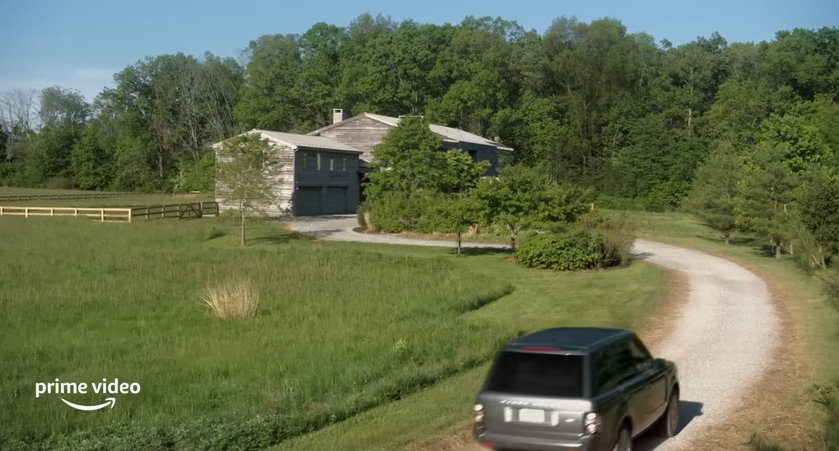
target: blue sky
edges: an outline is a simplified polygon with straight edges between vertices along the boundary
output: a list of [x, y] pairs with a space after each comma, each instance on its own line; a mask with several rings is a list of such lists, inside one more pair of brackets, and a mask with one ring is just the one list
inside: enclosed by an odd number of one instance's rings
[[90, 101], [105, 86], [113, 86], [112, 77], [114, 73], [146, 56], [182, 52], [199, 56], [208, 50], [219, 56], [234, 56], [252, 40], [263, 34], [301, 33], [319, 21], [343, 26], [363, 12], [388, 15], [397, 20], [413, 19], [419, 22], [458, 23], [467, 15], [501, 17], [516, 21], [527, 29], [545, 30], [552, 20], [563, 15], [586, 22], [606, 16], [620, 20], [632, 32], [645, 31], [659, 40], [666, 38], [678, 45], [717, 31], [730, 42], [772, 40], [775, 32], [783, 29], [839, 26], [839, 0], [712, 0], [698, 1], [676, 0], [462, 0], [386, 1], [356, 0], [275, 1], [261, 0], [146, 0], [142, 1], [68, 0], [9, 0], [2, 7], [3, 23], [0, 29], [0, 92], [13, 88], [41, 88], [55, 84], [80, 90]]

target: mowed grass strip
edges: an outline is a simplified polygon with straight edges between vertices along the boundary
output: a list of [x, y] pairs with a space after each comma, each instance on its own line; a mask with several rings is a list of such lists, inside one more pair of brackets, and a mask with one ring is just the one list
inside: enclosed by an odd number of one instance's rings
[[74, 194], [85, 194], [108, 193], [106, 192], [84, 190], [66, 189], [53, 189], [31, 188], [10, 187], [0, 186], [0, 196], [34, 195], [51, 195]]
[[115, 208], [148, 207], [177, 204], [214, 201], [213, 196], [199, 195], [178, 195], [153, 194], [149, 195], [121, 196], [107, 198], [81, 199], [37, 200], [33, 200], [9, 202], [4, 202], [0, 201], [0, 204], [8, 207], [56, 207], [101, 208]]
[[[236, 231], [213, 219], [125, 224], [101, 224], [81, 219], [37, 218], [2, 218], [0, 222], [3, 244], [0, 248], [0, 347], [4, 376], [0, 381], [0, 422], [5, 437], [29, 442], [80, 429], [81, 437], [50, 442], [56, 449], [66, 445], [127, 449], [175, 440], [178, 449], [253, 449], [280, 441], [295, 430], [311, 429], [393, 399], [486, 361], [499, 344], [516, 333], [515, 327], [481, 323], [462, 315], [513, 291], [503, 274], [479, 274], [438, 249], [415, 251], [424, 258], [371, 251], [379, 246], [315, 242], [292, 235], [277, 226], [262, 226], [252, 233], [252, 247], [238, 250]], [[116, 407], [84, 414], [67, 407], [55, 393], [35, 397], [35, 383], [56, 381], [67, 382], [134, 381], [142, 386], [140, 394], [116, 394]], [[259, 292], [259, 310], [253, 319], [223, 320], [212, 315], [201, 302], [207, 286], [229, 280], [249, 280]], [[65, 400], [84, 405], [101, 404], [108, 395], [89, 393], [64, 395]], [[128, 443], [136, 435], [147, 442]]]

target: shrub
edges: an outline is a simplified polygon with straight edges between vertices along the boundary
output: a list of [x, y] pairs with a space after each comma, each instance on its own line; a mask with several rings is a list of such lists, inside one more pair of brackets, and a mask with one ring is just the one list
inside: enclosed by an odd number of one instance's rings
[[583, 270], [602, 266], [602, 252], [603, 242], [602, 237], [592, 234], [585, 230], [579, 229], [563, 233], [556, 233], [550, 232], [533, 235], [526, 239], [516, 250], [515, 255], [516, 261], [527, 267], [565, 271]]
[[356, 214], [357, 216], [357, 222], [360, 227], [364, 228], [368, 228], [370, 226], [367, 222], [367, 216], [364, 214], [368, 212], [367, 203], [363, 203], [358, 206]]
[[371, 202], [369, 206], [370, 216], [368, 227], [374, 228], [387, 233], [397, 233], [406, 231], [432, 232], [429, 230], [422, 230], [418, 227], [421, 218], [428, 209], [429, 201], [425, 198], [419, 195], [391, 194]]
[[232, 279], [218, 285], [212, 286], [207, 289], [203, 300], [205, 305], [218, 317], [224, 319], [244, 319], [252, 317], [256, 314], [259, 302], [259, 296], [258, 291], [249, 279]]
[[636, 226], [624, 213], [614, 216], [607, 216], [595, 210], [585, 214], [578, 218], [576, 225], [593, 233], [599, 234], [603, 240], [603, 267], [629, 264], [630, 256], [636, 237]]

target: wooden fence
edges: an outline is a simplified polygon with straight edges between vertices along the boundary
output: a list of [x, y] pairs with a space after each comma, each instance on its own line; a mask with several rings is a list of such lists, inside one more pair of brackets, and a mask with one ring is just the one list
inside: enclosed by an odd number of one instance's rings
[[86, 217], [104, 222], [131, 222], [136, 219], [177, 218], [177, 219], [200, 218], [204, 216], [213, 216], [218, 215], [218, 204], [214, 202], [195, 202], [197, 203], [176, 204], [157, 206], [125, 208], [87, 208], [65, 207], [32, 207], [0, 206], [0, 216], [49, 217]]
[[60, 194], [50, 194], [12, 195], [0, 196], [0, 202], [40, 201], [43, 200], [71, 200], [94, 199], [101, 199], [117, 197], [138, 196], [138, 193], [129, 193], [116, 192], [112, 193], [82, 193]]
[[5, 216], [44, 217], [44, 216], [55, 217], [86, 217], [99, 220], [103, 222], [110, 221], [114, 221], [131, 222], [131, 208], [88, 208], [66, 207], [28, 207], [6, 206], [0, 206], [0, 217]]
[[207, 215], [212, 216], [218, 215], [218, 204], [215, 202], [194, 202], [196, 203], [173, 204], [169, 205], [142, 207], [134, 207], [130, 209], [132, 218], [156, 219], [157, 218], [175, 218], [179, 219], [200, 218]]

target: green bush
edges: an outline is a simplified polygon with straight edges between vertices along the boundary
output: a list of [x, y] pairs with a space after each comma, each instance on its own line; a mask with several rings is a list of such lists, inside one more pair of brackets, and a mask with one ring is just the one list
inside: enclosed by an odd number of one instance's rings
[[180, 162], [180, 177], [177, 189], [182, 192], [198, 191], [204, 193], [213, 192], [215, 187], [215, 154], [212, 152], [206, 152], [200, 159], [186, 158]]
[[603, 239], [603, 267], [619, 265], [624, 266], [630, 262], [630, 254], [634, 245], [637, 227], [625, 213], [607, 216], [595, 210], [581, 216], [577, 219], [576, 226], [600, 235]]
[[370, 202], [369, 208], [371, 227], [386, 233], [399, 233], [405, 231], [415, 231], [423, 233], [429, 233], [433, 230], [424, 230], [420, 220], [428, 209], [430, 202], [424, 197], [417, 195], [391, 194]]
[[530, 236], [516, 248], [515, 257], [516, 261], [527, 267], [565, 271], [583, 270], [602, 266], [603, 260], [602, 249], [604, 244], [602, 237], [580, 229], [562, 233], [543, 233]]

